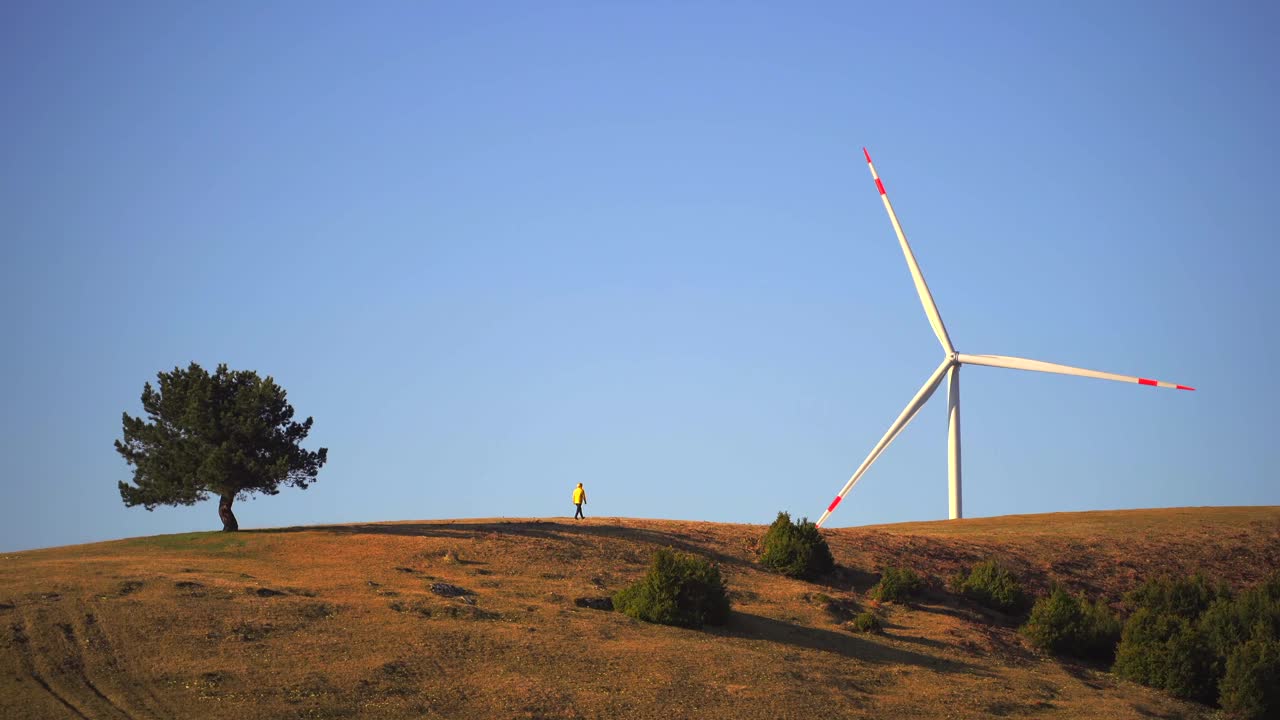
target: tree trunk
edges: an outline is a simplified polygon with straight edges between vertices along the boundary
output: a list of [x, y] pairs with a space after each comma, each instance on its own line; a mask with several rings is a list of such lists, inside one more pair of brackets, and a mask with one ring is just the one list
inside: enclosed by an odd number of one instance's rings
[[235, 497], [234, 493], [221, 495], [219, 506], [219, 515], [223, 525], [223, 531], [238, 531], [238, 522], [232, 511], [232, 507]]

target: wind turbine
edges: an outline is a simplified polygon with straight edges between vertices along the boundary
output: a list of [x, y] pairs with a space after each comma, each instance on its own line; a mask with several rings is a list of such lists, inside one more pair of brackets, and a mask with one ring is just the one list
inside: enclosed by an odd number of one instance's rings
[[864, 153], [872, 176], [899, 242], [927, 318], [944, 351], [944, 359], [912, 399], [840, 491], [816, 523], [820, 527], [851, 489], [886, 448], [902, 431], [931, 397], [946, 375], [948, 382], [948, 476], [949, 518], [956, 519], [962, 518], [961, 488], [960, 367], [966, 364], [1073, 375], [1182, 390], [1195, 390], [1187, 386], [1144, 378], [1090, 370], [1036, 360], [997, 355], [973, 355], [956, 352], [941, 317], [887, 194], [865, 147]]

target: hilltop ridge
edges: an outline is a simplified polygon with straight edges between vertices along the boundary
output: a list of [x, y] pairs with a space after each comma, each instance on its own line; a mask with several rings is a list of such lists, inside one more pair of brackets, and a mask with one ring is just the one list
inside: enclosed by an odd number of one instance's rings
[[[1020, 639], [1014, 621], [946, 594], [942, 581], [967, 564], [995, 555], [1012, 565], [1035, 593], [1057, 583], [1114, 601], [1148, 576], [1200, 572], [1242, 588], [1280, 566], [1280, 507], [1244, 507], [1060, 513], [824, 530], [840, 569], [820, 583], [807, 583], [766, 573], [755, 563], [756, 544], [765, 526], [621, 518], [404, 521], [169, 535], [6, 554], [0, 561], [0, 715], [9, 718], [161, 717], [700, 718], [1057, 716], [1062, 717], [1203, 717], [1208, 710], [1114, 678], [1105, 670], [1042, 656]], [[729, 626], [700, 631], [654, 626], [575, 604], [576, 599], [607, 596], [643, 574], [651, 550], [667, 546], [709, 557], [721, 565], [735, 606]], [[864, 594], [885, 565], [907, 566], [930, 577], [931, 589], [917, 604], [877, 606]], [[852, 609], [874, 609], [886, 620], [883, 634], [856, 634], [845, 624]], [[446, 585], [466, 592], [458, 597], [438, 591]]]

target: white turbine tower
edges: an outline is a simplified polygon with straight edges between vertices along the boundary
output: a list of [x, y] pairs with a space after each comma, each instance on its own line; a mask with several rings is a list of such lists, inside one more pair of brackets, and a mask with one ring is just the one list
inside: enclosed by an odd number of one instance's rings
[[954, 520], [962, 517], [961, 490], [961, 458], [959, 372], [961, 364], [969, 364], [1081, 376], [1183, 390], [1195, 390], [1190, 387], [1150, 379], [1096, 371], [1041, 361], [1000, 355], [971, 355], [957, 352], [954, 348], [917, 262], [867, 150], [864, 147], [864, 155], [904, 255], [927, 318], [944, 351], [944, 359], [881, 438], [816, 523], [820, 527], [845, 496], [885, 449], [909, 423], [938, 387], [945, 375], [948, 379], [948, 469], [949, 517]]

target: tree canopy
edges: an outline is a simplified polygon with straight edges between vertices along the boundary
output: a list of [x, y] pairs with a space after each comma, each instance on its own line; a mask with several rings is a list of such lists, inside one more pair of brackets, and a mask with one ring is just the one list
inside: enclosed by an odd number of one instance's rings
[[299, 447], [314, 424], [310, 416], [303, 423], [293, 422], [294, 408], [287, 402], [286, 393], [270, 376], [262, 378], [254, 371], [233, 371], [221, 363], [212, 375], [194, 361], [188, 368], [157, 373], [158, 387], [145, 383], [141, 398], [146, 419], [123, 413], [123, 439], [114, 441], [116, 450], [133, 469], [133, 484], [119, 482], [119, 490], [126, 506], [142, 505], [149, 511], [160, 505], [193, 505], [214, 495], [219, 498], [219, 513], [225, 531], [238, 530], [238, 523], [231, 509], [235, 499], [245, 499], [254, 493], [277, 494], [281, 485], [307, 489], [327, 459], [327, 448], [312, 452]]

